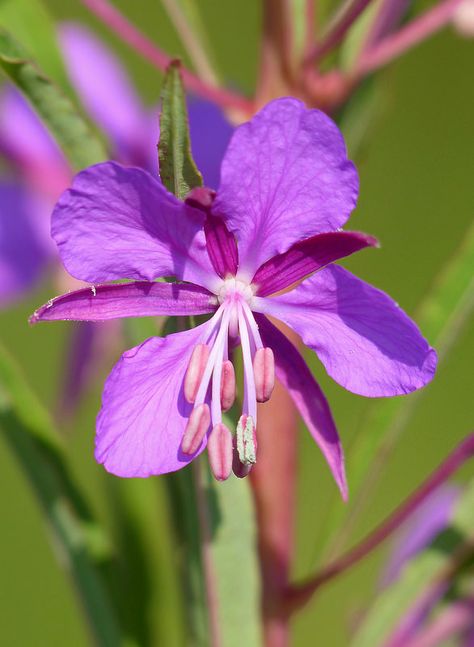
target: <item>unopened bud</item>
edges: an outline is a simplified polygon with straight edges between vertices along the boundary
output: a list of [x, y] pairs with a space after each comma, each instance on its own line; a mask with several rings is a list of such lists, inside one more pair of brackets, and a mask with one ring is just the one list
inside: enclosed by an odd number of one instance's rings
[[255, 424], [251, 416], [243, 414], [238, 421], [236, 433], [236, 446], [240, 462], [245, 465], [252, 465], [256, 463], [256, 456], [257, 448]]
[[253, 364], [255, 382], [256, 394], [256, 398], [258, 402], [265, 402], [269, 400], [273, 391], [275, 382], [275, 370], [274, 357], [272, 349], [268, 347], [266, 348], [259, 348], [255, 354]]
[[224, 412], [229, 410], [232, 406], [235, 400], [236, 394], [236, 383], [234, 366], [230, 360], [225, 360], [222, 365], [221, 389], [220, 393], [221, 403], [221, 407]]
[[209, 407], [205, 402], [193, 409], [190, 416], [182, 439], [181, 448], [182, 452], [190, 455], [195, 453], [198, 449], [209, 427], [210, 421], [210, 412]]
[[197, 344], [193, 350], [184, 379], [184, 394], [187, 401], [191, 403], [194, 403], [199, 387], [209, 356], [209, 347], [205, 344]]
[[229, 477], [232, 469], [233, 452], [232, 439], [232, 435], [229, 429], [222, 423], [217, 423], [214, 427], [208, 439], [208, 443], [207, 447], [210, 466], [214, 477], [219, 481], [224, 481]]

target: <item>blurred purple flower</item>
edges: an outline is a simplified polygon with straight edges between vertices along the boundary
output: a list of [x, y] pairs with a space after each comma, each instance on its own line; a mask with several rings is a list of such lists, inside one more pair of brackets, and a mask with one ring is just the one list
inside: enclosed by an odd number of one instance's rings
[[[436, 645], [457, 635], [460, 647], [472, 647], [474, 632], [473, 600], [454, 599], [444, 606], [442, 613], [432, 617], [432, 613], [448, 591], [450, 582], [443, 582], [432, 588], [428, 594], [421, 596], [419, 600], [400, 621], [386, 643], [386, 647], [399, 647], [425, 645]], [[400, 531], [383, 574], [382, 585], [386, 588], [399, 578], [403, 570], [416, 555], [428, 547], [436, 538], [441, 533], [449, 527], [461, 490], [454, 485], [446, 484], [431, 495]]]
[[[66, 269], [78, 279], [96, 283], [128, 277], [133, 283], [100, 285], [53, 299], [34, 314], [31, 321], [67, 319], [97, 321], [132, 316], [213, 314], [207, 322], [185, 332], [150, 339], [125, 353], [107, 380], [97, 424], [96, 459], [114, 474], [128, 477], [167, 473], [185, 466], [208, 445], [211, 468], [218, 479], [228, 478], [233, 460], [235, 473], [243, 476], [256, 460], [257, 401], [267, 401], [272, 391], [275, 371], [294, 399], [308, 427], [327, 460], [343, 496], [347, 493], [342, 449], [328, 404], [300, 354], [264, 315], [272, 315], [291, 326], [317, 354], [332, 377], [350, 391], [372, 397], [406, 394], [425, 385], [435, 373], [436, 356], [412, 321], [388, 296], [331, 263], [377, 241], [368, 235], [340, 230], [357, 202], [358, 173], [347, 157], [343, 139], [336, 125], [319, 110], [307, 110], [299, 100], [287, 98], [274, 101], [235, 132], [223, 160], [219, 190], [194, 189], [184, 203], [172, 196], [157, 179], [137, 168], [125, 168], [113, 162], [93, 166], [80, 173], [54, 210], [52, 231]], [[235, 396], [235, 380], [230, 351], [240, 338], [244, 368], [243, 412], [237, 427], [235, 448], [231, 432], [222, 424], [222, 411], [230, 407]], [[154, 281], [163, 276], [175, 276], [180, 282], [172, 284]]]
[[[21, 296], [35, 285], [48, 261], [56, 257], [57, 251], [50, 238], [50, 214], [54, 204], [60, 195], [70, 184], [72, 173], [58, 146], [24, 98], [12, 87], [6, 85], [0, 97], [0, 152], [10, 164], [11, 172], [2, 179], [0, 191], [6, 196], [1, 200], [0, 224], [0, 307]], [[67, 23], [60, 27], [60, 41], [68, 72], [75, 88], [88, 113], [106, 133], [112, 145], [112, 157], [126, 164], [137, 165], [157, 174], [157, 155], [156, 146], [159, 136], [158, 109], [149, 110], [145, 108], [120, 63], [108, 49], [85, 28], [77, 24]], [[194, 153], [202, 167], [208, 186], [217, 186], [219, 165], [233, 129], [218, 108], [207, 102], [192, 100], [189, 112], [191, 130], [195, 139]]]
[[404, 566], [418, 553], [428, 546], [431, 542], [449, 523], [457, 499], [459, 495], [459, 489], [453, 485], [447, 484], [435, 491], [423, 504], [412, 518], [400, 530], [385, 568], [382, 582], [384, 586], [388, 585], [398, 578]]

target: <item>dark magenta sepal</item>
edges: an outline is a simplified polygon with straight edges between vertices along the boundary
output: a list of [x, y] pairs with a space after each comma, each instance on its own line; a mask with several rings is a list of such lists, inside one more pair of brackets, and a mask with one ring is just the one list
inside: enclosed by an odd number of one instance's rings
[[253, 277], [252, 282], [257, 288], [256, 295], [263, 297], [273, 294], [295, 283], [332, 262], [336, 261], [366, 247], [379, 245], [377, 239], [369, 235], [359, 232], [341, 231], [318, 234], [296, 243], [286, 252], [275, 256], [262, 264]]
[[224, 221], [220, 216], [211, 213], [211, 209], [216, 195], [215, 191], [206, 187], [197, 187], [190, 192], [186, 198], [185, 202], [190, 206], [200, 210], [206, 213], [206, 219], [204, 225], [204, 229], [208, 254], [215, 271], [221, 278], [225, 278], [229, 276], [235, 276], [238, 268], [238, 251], [236, 241], [234, 235], [228, 230]]

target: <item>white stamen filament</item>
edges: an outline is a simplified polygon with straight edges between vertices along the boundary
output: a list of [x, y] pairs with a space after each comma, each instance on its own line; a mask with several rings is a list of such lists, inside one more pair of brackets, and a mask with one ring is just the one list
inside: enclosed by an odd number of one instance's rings
[[257, 424], [257, 417], [256, 394], [252, 358], [249, 335], [246, 321], [241, 303], [238, 303], [238, 314], [239, 330], [241, 342], [244, 370], [245, 385], [244, 392], [244, 412], [251, 416], [256, 427]]

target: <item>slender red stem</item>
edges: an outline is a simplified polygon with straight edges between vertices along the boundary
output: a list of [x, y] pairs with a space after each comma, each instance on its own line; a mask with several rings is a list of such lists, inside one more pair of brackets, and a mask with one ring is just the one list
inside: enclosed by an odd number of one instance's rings
[[310, 66], [321, 59], [342, 41], [346, 33], [358, 17], [365, 9], [369, 5], [372, 0], [350, 0], [336, 16], [331, 23], [329, 29], [319, 43], [312, 48], [303, 62], [303, 66]]
[[445, 0], [421, 15], [392, 35], [388, 36], [376, 45], [362, 54], [355, 68], [355, 75], [364, 76], [385, 65], [396, 58], [440, 29], [448, 23], [461, 0]]
[[460, 468], [463, 463], [474, 455], [474, 433], [465, 438], [461, 443], [406, 501], [390, 515], [380, 525], [358, 544], [340, 557], [330, 563], [314, 576], [301, 584], [288, 587], [286, 598], [286, 611], [290, 612], [304, 605], [321, 586], [351, 568], [374, 550], [396, 531], [403, 522], [414, 513], [430, 494]]
[[[165, 71], [167, 67], [173, 58], [158, 48], [154, 43], [132, 24], [114, 7], [106, 0], [80, 0], [86, 7], [109, 28], [160, 71]], [[211, 85], [205, 82], [185, 67], [181, 67], [183, 81], [187, 89], [206, 99], [210, 100], [224, 108], [235, 108], [251, 113], [254, 109], [251, 101], [234, 92]]]
[[282, 596], [288, 586], [294, 539], [293, 534], [294, 522], [297, 452], [297, 439], [298, 417], [292, 401], [287, 391], [277, 383], [270, 401], [259, 407], [258, 416], [258, 460], [250, 475], [256, 508], [258, 527], [258, 545], [262, 577], [262, 600], [265, 643], [268, 647], [286, 647], [289, 641], [288, 619], [280, 614]]

